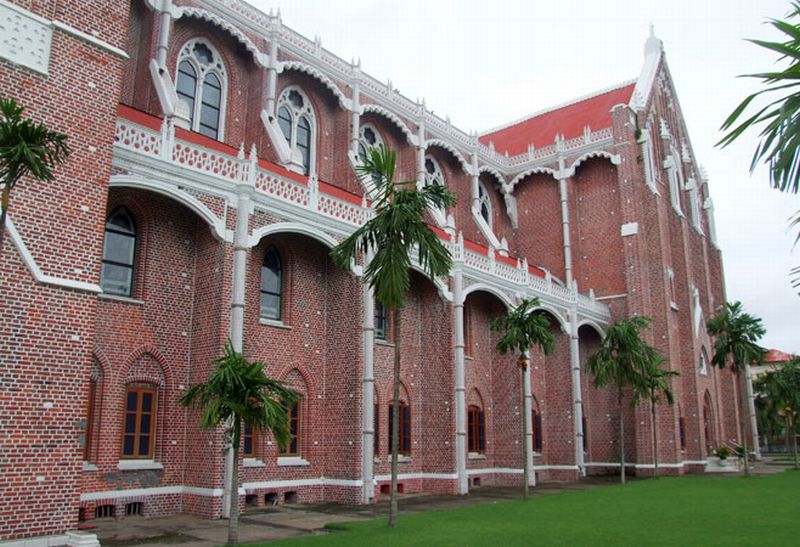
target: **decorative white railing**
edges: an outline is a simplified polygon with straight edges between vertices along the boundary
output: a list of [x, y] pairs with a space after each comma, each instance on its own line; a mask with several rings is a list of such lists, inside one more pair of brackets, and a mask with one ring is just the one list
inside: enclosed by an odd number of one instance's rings
[[[370, 217], [373, 211], [364, 202], [358, 203], [321, 191], [319, 182], [312, 176], [305, 183], [281, 175], [259, 165], [254, 148], [247, 158], [242, 148], [236, 156], [176, 138], [174, 129], [165, 121], [160, 132], [123, 118], [118, 118], [115, 137], [115, 148], [151, 158], [157, 158], [189, 170], [236, 184], [251, 184], [257, 192], [285, 203], [309, 210], [352, 226], [362, 226]], [[446, 244], [455, 259], [460, 261], [469, 269], [486, 274], [517, 286], [522, 292], [526, 289], [537, 295], [550, 298], [564, 305], [578, 304], [581, 310], [601, 318], [608, 317], [608, 308], [600, 302], [554, 283], [551, 279], [540, 277], [530, 272], [526, 261], [518, 261], [514, 267], [490, 248], [486, 254], [465, 247], [462, 239], [451, 238]]]

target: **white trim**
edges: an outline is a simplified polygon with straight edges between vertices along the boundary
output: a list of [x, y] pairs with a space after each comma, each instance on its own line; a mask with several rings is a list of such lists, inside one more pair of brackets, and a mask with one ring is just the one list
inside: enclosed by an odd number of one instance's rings
[[132, 497], [136, 497], [160, 495], [166, 495], [181, 494], [185, 491], [183, 486], [173, 486], [146, 488], [140, 488], [124, 490], [116, 490], [82, 493], [80, 496], [80, 501], [93, 501], [111, 499], [123, 499]]
[[210, 488], [200, 487], [182, 486], [182, 494], [190, 495], [194, 495], [206, 497], [221, 497], [224, 493], [224, 489], [220, 488]]
[[351, 487], [361, 488], [364, 482], [360, 480], [336, 479], [332, 479], [323, 477], [304, 479], [257, 481], [242, 483], [239, 489], [250, 490], [272, 488], [284, 488], [306, 486], [324, 486], [328, 485], [332, 486]]
[[74, 36], [90, 44], [110, 52], [120, 58], [126, 60], [130, 59], [129, 58], [128, 54], [124, 51], [95, 37], [81, 31], [60, 21], [53, 20], [51, 24], [53, 28], [58, 29], [66, 33]]
[[0, 541], [0, 546], [5, 547], [44, 547], [67, 546], [71, 536], [64, 534], [62, 535], [54, 535], [30, 537], [18, 540], [4, 541]]
[[247, 243], [251, 248], [257, 246], [264, 237], [278, 233], [295, 233], [305, 235], [314, 238], [332, 249], [338, 245], [338, 241], [330, 235], [312, 226], [296, 222], [277, 222], [279, 223], [270, 224], [254, 230]]
[[[457, 480], [459, 476], [455, 473], [400, 473], [398, 476], [398, 480], [428, 479], [440, 480]], [[377, 475], [374, 480], [381, 481], [386, 481], [391, 479], [391, 475], [386, 474], [384, 475]]]
[[301, 457], [289, 456], [277, 457], [277, 466], [282, 467], [287, 466], [310, 466], [310, 462]]
[[141, 460], [131, 459], [129, 460], [120, 460], [117, 465], [118, 470], [161, 470], [165, 467], [161, 463], [150, 460]]
[[466, 470], [468, 475], [489, 474], [523, 474], [523, 469], [511, 468], [476, 468]]
[[251, 458], [247, 457], [243, 458], [243, 462], [242, 464], [243, 468], [259, 468], [266, 467], [266, 464], [262, 461], [256, 458]]
[[44, 274], [36, 263], [35, 259], [28, 249], [17, 230], [9, 215], [6, 218], [6, 229], [26, 266], [37, 283], [48, 284], [66, 288], [95, 293], [102, 293], [100, 285], [78, 281], [56, 277]]

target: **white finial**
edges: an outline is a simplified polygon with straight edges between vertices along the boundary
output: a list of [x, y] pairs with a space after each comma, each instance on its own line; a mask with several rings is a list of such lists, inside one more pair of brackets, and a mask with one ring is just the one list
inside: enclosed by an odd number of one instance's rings
[[660, 54], [663, 50], [663, 45], [662, 41], [655, 36], [654, 30], [654, 26], [651, 21], [649, 28], [649, 36], [645, 44], [645, 56], [655, 55]]
[[655, 38], [654, 28], [654, 24], [651, 22], [650, 21], [649, 28], [649, 37], [651, 38]]

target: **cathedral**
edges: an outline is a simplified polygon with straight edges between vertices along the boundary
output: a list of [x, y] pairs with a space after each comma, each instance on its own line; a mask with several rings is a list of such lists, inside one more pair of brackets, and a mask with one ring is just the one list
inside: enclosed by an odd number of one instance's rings
[[[707, 177], [694, 154], [661, 41], [650, 33], [637, 77], [476, 136], [439, 116], [284, 24], [279, 13], [264, 14], [241, 0], [0, 0], [0, 95], [17, 99], [30, 117], [68, 135], [72, 153], [50, 184], [25, 179], [13, 190], [0, 261], [0, 540], [40, 540], [42, 545], [78, 545], [80, 521], [189, 513], [212, 519], [225, 517], [224, 502], [236, 494], [243, 506], [290, 502], [372, 503], [389, 492], [393, 346], [402, 344], [399, 492], [461, 494], [486, 485], [522, 485], [524, 442], [529, 446], [530, 484], [617, 472], [621, 447], [632, 474], [652, 475], [653, 428], [663, 474], [703, 473], [714, 446], [738, 438], [735, 376], [710, 366], [712, 344], [704, 323], [726, 299]], [[398, 153], [397, 179], [447, 187], [457, 198], [456, 206], [426, 211], [427, 223], [454, 257], [451, 275], [430, 280], [416, 264], [398, 331], [363, 280], [364, 260], [345, 271], [334, 266], [328, 252], [373, 215], [369, 186], [356, 173], [368, 147], [384, 144]], [[281, 450], [267, 433], [243, 431], [238, 492], [230, 492], [225, 479], [232, 466], [222, 430], [199, 429], [199, 413], [178, 403], [189, 387], [206, 379], [227, 340], [301, 395], [286, 414], [294, 440]], [[615, 388], [595, 389], [584, 365], [613, 320], [639, 315], [654, 319], [643, 337], [666, 357], [676, 404], [658, 406], [654, 424], [648, 403], [623, 408], [626, 437], [616, 434], [619, 417]], [[549, 320], [556, 347], [549, 355], [533, 350], [529, 370], [522, 378], [513, 355], [499, 355], [491, 320], [533, 296]]]

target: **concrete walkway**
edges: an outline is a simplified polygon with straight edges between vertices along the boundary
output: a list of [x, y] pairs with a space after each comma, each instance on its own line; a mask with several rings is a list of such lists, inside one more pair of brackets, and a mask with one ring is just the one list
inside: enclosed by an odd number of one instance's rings
[[[276, 540], [314, 534], [326, 533], [325, 526], [332, 523], [388, 517], [388, 496], [382, 496], [381, 502], [375, 506], [349, 506], [330, 503], [287, 505], [260, 508], [247, 507], [240, 518], [239, 537], [241, 543]], [[227, 520], [207, 520], [188, 515], [154, 518], [128, 517], [119, 520], [101, 519], [91, 522], [96, 528], [85, 531], [96, 533], [102, 545], [110, 547], [162, 547], [169, 545], [208, 547], [223, 545], [227, 538]], [[519, 499], [522, 495], [519, 487], [510, 488], [478, 487], [465, 496], [410, 494], [400, 496], [400, 515]], [[530, 490], [532, 498], [566, 491], [580, 491], [618, 483], [618, 477], [592, 477], [579, 482], [564, 482], [542, 483]], [[774, 462], [767, 459], [754, 465], [754, 474], [763, 475], [780, 472], [792, 465], [788, 462]], [[727, 476], [739, 476], [741, 473], [726, 473]]]

